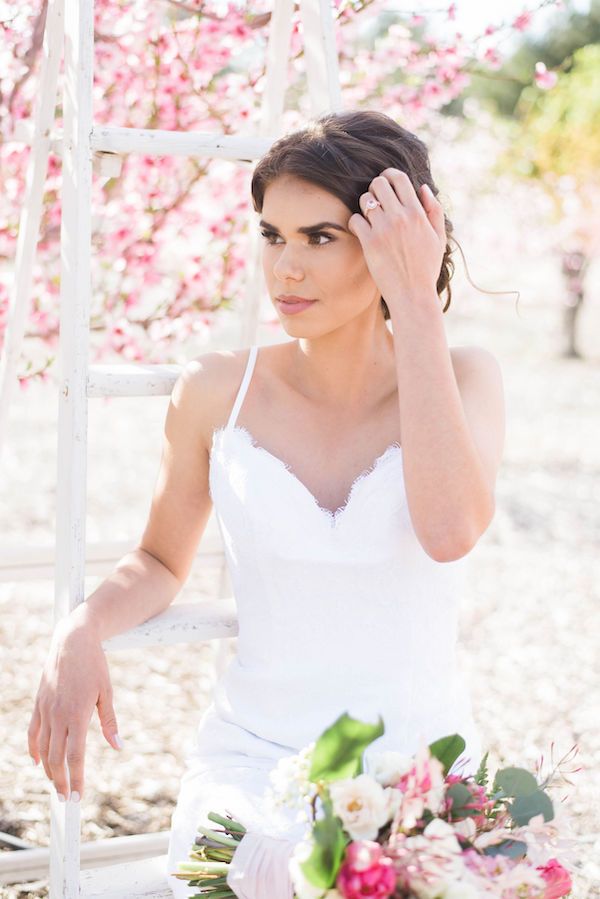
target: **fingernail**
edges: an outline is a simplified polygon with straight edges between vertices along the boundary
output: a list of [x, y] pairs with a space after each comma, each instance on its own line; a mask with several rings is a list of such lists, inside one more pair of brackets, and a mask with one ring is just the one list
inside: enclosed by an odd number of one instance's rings
[[65, 796], [61, 793], [57, 793], [57, 794], [59, 801], [63, 803], [66, 802]]
[[72, 791], [70, 798], [72, 802], [79, 802], [80, 800], [80, 795], [78, 791]]
[[38, 763], [32, 756], [31, 760], [34, 766], [37, 766]]
[[119, 749], [122, 749], [124, 744], [119, 734], [113, 734], [113, 739], [115, 743]]

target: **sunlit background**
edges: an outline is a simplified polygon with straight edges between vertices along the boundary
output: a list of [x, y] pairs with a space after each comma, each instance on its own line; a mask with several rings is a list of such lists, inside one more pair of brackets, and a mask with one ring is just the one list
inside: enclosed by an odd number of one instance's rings
[[[433, 176], [466, 258], [468, 274], [457, 251], [452, 303], [445, 317], [449, 345], [483, 345], [497, 356], [503, 370], [508, 414], [505, 453], [497, 484], [495, 519], [470, 555], [469, 588], [462, 605], [460, 658], [471, 685], [475, 712], [493, 769], [504, 762], [533, 768], [542, 754], [557, 761], [576, 744], [578, 773], [554, 794], [572, 816], [574, 831], [582, 840], [577, 858], [576, 899], [600, 896], [599, 594], [600, 520], [600, 308], [598, 255], [600, 227], [600, 4], [580, 1], [536, 10], [524, 30], [509, 25], [534, 4], [459, 0], [450, 16], [446, 5], [398, 2], [377, 4], [357, 30], [369, 53], [393, 23], [407, 25], [408, 12], [425, 20], [413, 32], [451, 43], [457, 30], [468, 43], [490, 25], [504, 25], [499, 66], [473, 72], [462, 93], [414, 126], [430, 148]], [[135, 265], [135, 272], [160, 264], [161, 279], [144, 290], [123, 279], [125, 263], [97, 270], [95, 349], [104, 348], [102, 360], [182, 362], [210, 349], [239, 347], [241, 269], [221, 278], [220, 264], [225, 252], [223, 214], [232, 212], [226, 183], [235, 177], [236, 191], [249, 191], [251, 170], [216, 161], [200, 184], [169, 242], [170, 271], [163, 255]], [[214, 646], [109, 655], [119, 729], [126, 746], [118, 758], [103, 739], [96, 716], [90, 724], [82, 814], [82, 839], [167, 830], [187, 752], [211, 690]], [[41, 766], [34, 770], [27, 751], [27, 729], [53, 623], [53, 583], [21, 573], [0, 583], [0, 620], [3, 679], [0, 760], [0, 830], [32, 846], [49, 845], [49, 785]], [[55, 522], [57, 367], [45, 358], [57, 350], [39, 336], [56, 309], [57, 296], [42, 268], [35, 277], [36, 304], [21, 368], [22, 385], [13, 399], [0, 485], [4, 571], [25, 547], [53, 546]], [[91, 543], [123, 541], [135, 546], [143, 531], [158, 468], [167, 398], [90, 400], [87, 539]], [[5, 322], [25, 154], [13, 143], [10, 160], [4, 144], [0, 180], [0, 300]], [[99, 258], [125, 258], [116, 232], [137, 204], [114, 184], [110, 196], [95, 195]], [[131, 326], [138, 306], [107, 308], [111, 289], [122, 299], [129, 291], [170, 302], [192, 257], [200, 257], [187, 274], [180, 307], [156, 322], [149, 336]], [[198, 562], [177, 602], [216, 594], [221, 572]], [[288, 339], [265, 294], [257, 343]], [[5, 899], [45, 896], [46, 882], [5, 885]], [[286, 123], [295, 126], [306, 118], [299, 86], [288, 97], [296, 106]], [[245, 211], [233, 211], [238, 254], [243, 260]], [[236, 127], [236, 107], [223, 97], [228, 125]], [[363, 105], [388, 111], [386, 98], [373, 95]], [[130, 166], [122, 177], [131, 192], [137, 170]], [[5, 141], [14, 123], [6, 111], [1, 133]], [[181, 180], [188, 171], [174, 166], [167, 177]], [[91, 575], [86, 581], [86, 596], [102, 579]], [[544, 73], [556, 73], [556, 85], [543, 84]], [[57, 263], [51, 249], [42, 250], [51, 268]], [[216, 229], [210, 234], [201, 216], [208, 216]], [[400, 121], [401, 104], [389, 110]], [[45, 201], [53, 203], [53, 180]], [[12, 48], [0, 45], [5, 61]], [[51, 214], [44, 227], [57, 228]], [[218, 180], [224, 193], [211, 193]]]

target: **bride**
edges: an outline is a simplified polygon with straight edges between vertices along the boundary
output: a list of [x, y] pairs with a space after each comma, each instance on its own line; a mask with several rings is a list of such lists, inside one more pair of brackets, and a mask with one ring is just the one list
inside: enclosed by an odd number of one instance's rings
[[[113, 573], [57, 626], [42, 674], [28, 732], [29, 750], [64, 800], [78, 801], [83, 793], [86, 731], [95, 707], [108, 744], [120, 748], [110, 677], [101, 641], [164, 611], [185, 583], [214, 503], [238, 608], [239, 636], [235, 654], [198, 726], [196, 749], [187, 760], [172, 823], [168, 872], [186, 858], [198, 825], [209, 810], [230, 810], [250, 831], [299, 837], [291, 819], [277, 819], [261, 804], [269, 772], [279, 759], [304, 747], [344, 711], [366, 720], [385, 719], [385, 733], [372, 747], [414, 753], [420, 744], [457, 731], [466, 738], [466, 753], [454, 764], [475, 771], [481, 750], [468, 692], [454, 656], [465, 559], [493, 519], [495, 484], [504, 442], [504, 399], [501, 370], [493, 354], [481, 347], [448, 347], [443, 317], [451, 303], [452, 227], [439, 202], [424, 142], [380, 112], [359, 110], [327, 114], [275, 142], [254, 168], [251, 190], [263, 238], [263, 267], [267, 290], [289, 340], [279, 344], [205, 353], [187, 364], [174, 388], [166, 419], [161, 465], [147, 525], [137, 547], [121, 559]], [[174, 896], [190, 896], [190, 887], [170, 876]]]

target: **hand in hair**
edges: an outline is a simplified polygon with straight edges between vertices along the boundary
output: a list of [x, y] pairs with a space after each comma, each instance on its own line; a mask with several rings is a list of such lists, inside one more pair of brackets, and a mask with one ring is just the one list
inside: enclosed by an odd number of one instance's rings
[[[424, 302], [431, 297], [437, 302], [436, 286], [445, 252], [447, 238], [442, 207], [426, 184], [421, 185], [417, 192], [406, 173], [395, 168], [388, 168], [372, 180], [368, 191], [360, 195], [359, 201], [363, 215], [356, 213], [349, 218], [348, 228], [359, 240], [371, 275], [392, 313], [394, 305], [405, 301]], [[380, 205], [367, 210], [368, 198], [375, 198]]]

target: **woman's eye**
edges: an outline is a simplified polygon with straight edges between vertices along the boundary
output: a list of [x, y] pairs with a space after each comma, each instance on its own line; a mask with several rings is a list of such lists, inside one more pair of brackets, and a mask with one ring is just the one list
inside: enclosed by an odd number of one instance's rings
[[[316, 238], [323, 237], [327, 238], [326, 243], [315, 243], [312, 245], [319, 246], [323, 246], [327, 243], [333, 241], [334, 238], [324, 232], [315, 232], [309, 236], [309, 243]], [[275, 245], [274, 238], [279, 236], [272, 232], [262, 230], [260, 233], [266, 239], [268, 244]]]

